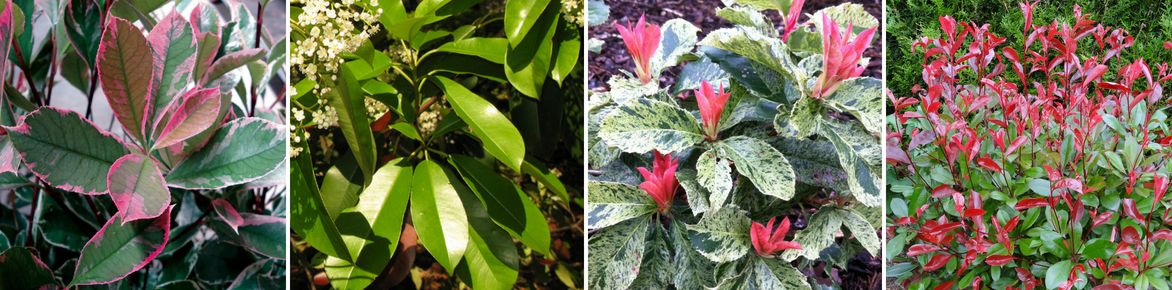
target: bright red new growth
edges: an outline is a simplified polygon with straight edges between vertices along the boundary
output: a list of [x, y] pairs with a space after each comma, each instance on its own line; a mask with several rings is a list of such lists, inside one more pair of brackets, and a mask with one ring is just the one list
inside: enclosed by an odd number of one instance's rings
[[644, 17], [642, 15], [633, 27], [628, 20], [627, 26], [618, 25], [617, 20], [614, 25], [619, 32], [630, 54], [636, 65], [636, 73], [642, 82], [647, 85], [651, 80], [651, 73], [650, 60], [658, 48], [661, 37], [660, 26], [653, 24], [647, 24]]
[[697, 101], [706, 137], [709, 141], [716, 140], [718, 136], [719, 124], [723, 110], [731, 94], [724, 91], [723, 84], [715, 91], [707, 81], [701, 81], [700, 88], [694, 91], [695, 96]]
[[865, 70], [865, 66], [858, 65], [862, 54], [868, 47], [875, 31], [875, 27], [865, 30], [852, 40], [850, 37], [852, 33], [852, 24], [848, 24], [846, 28], [842, 29], [831, 19], [823, 13], [822, 42], [824, 58], [822, 72], [815, 85], [813, 92], [814, 98], [822, 98], [828, 96], [835, 91], [840, 82], [847, 79], [858, 77]]
[[783, 241], [790, 228], [790, 222], [787, 216], [775, 229], [774, 227], [776, 217], [774, 217], [765, 225], [754, 221], [750, 229], [751, 241], [758, 255], [763, 256], [772, 256], [786, 249], [801, 249], [800, 243], [789, 241]]
[[797, 29], [797, 20], [801, 13], [802, 8], [804, 5], [805, 0], [794, 0], [789, 8], [788, 13], [785, 17], [785, 25], [784, 29], [782, 33], [782, 41], [785, 42], [788, 40], [788, 36], [795, 30]]
[[657, 204], [658, 209], [661, 213], [666, 211], [670, 205], [674, 197], [675, 190], [679, 187], [675, 175], [678, 164], [678, 160], [669, 154], [665, 154], [655, 151], [654, 156], [653, 167], [651, 171], [644, 167], [638, 167], [637, 169], [643, 177], [645, 181], [640, 184], [641, 188], [648, 193]]

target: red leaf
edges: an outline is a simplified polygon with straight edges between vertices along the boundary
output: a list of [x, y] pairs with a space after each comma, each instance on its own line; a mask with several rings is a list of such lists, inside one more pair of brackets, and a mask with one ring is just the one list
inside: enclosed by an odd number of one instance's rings
[[987, 157], [983, 157], [976, 160], [977, 164], [991, 171], [996, 172], [1001, 172], [1002, 170], [1000, 166], [993, 160]]
[[1158, 240], [1165, 240], [1171, 242], [1172, 242], [1172, 230], [1166, 229], [1162, 229], [1152, 234], [1152, 238]]
[[1123, 241], [1132, 244], [1138, 244], [1140, 241], [1139, 232], [1133, 227], [1128, 226], [1123, 228], [1121, 235]]
[[1015, 268], [1016, 273], [1019, 280], [1023, 281], [1023, 285], [1026, 290], [1031, 290], [1036, 287], [1037, 282], [1033, 275], [1029, 271], [1024, 268]]
[[1001, 266], [1009, 263], [1015, 260], [1016, 258], [1012, 256], [1008, 255], [994, 255], [987, 257], [985, 261], [988, 265], [995, 266]]
[[963, 215], [965, 218], [978, 217], [985, 215], [985, 210], [978, 208], [974, 208], [972, 209], [968, 209], [964, 211]]
[[1049, 205], [1049, 201], [1044, 198], [1027, 198], [1018, 201], [1015, 207], [1016, 210], [1021, 211], [1028, 209], [1037, 207], [1041, 207]]
[[1103, 212], [1094, 217], [1093, 223], [1092, 224], [1092, 228], [1103, 224], [1109, 221], [1109, 219], [1113, 216], [1113, 212]]
[[947, 290], [952, 289], [952, 285], [953, 287], [957, 281], [948, 281], [944, 283], [937, 286], [932, 289], [935, 290]]
[[924, 265], [924, 270], [929, 271], [934, 271], [939, 269], [943, 267], [948, 263], [952, 256], [948, 254], [938, 254], [930, 259], [928, 263]]
[[932, 198], [940, 198], [952, 196], [954, 194], [958, 194], [960, 193], [949, 186], [951, 185], [943, 184], [938, 186], [932, 190]]
[[1122, 201], [1124, 212], [1127, 216], [1142, 224], [1145, 218], [1139, 213], [1138, 209], [1134, 200], [1129, 198], [1122, 199]]
[[918, 255], [937, 252], [943, 249], [942, 247], [936, 245], [926, 244], [918, 244], [912, 246], [908, 248], [907, 255], [910, 257], [918, 256]]

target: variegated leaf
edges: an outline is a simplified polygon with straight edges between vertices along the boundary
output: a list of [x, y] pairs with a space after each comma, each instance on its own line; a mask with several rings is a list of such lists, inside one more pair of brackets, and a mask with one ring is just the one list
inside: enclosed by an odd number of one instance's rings
[[727, 199], [733, 187], [732, 170], [728, 159], [719, 158], [716, 150], [710, 150], [701, 154], [696, 164], [696, 181], [707, 190], [708, 196], [708, 205], [711, 210], [716, 210], [720, 209]]
[[259, 60], [265, 55], [265, 50], [258, 48], [249, 48], [230, 53], [215, 61], [201, 79], [200, 85], [207, 88], [209, 84], [214, 84], [214, 81], [225, 75], [229, 72], [245, 65], [251, 62]]
[[809, 18], [815, 25], [816, 31], [822, 31], [822, 15], [826, 15], [841, 27], [852, 26], [852, 33], [856, 35], [867, 29], [878, 26], [879, 22], [876, 18], [866, 11], [862, 4], [851, 3], [844, 3], [831, 7], [825, 8], [816, 12]]
[[50, 185], [58, 189], [90, 195], [104, 194], [107, 190], [107, 177], [110, 167], [115, 161], [128, 153], [124, 145], [113, 135], [100, 129], [95, 125], [74, 112], [46, 106], [26, 115], [19, 126], [13, 127], [5, 127], [17, 151], [21, 153], [22, 159], [32, 172]]
[[733, 6], [733, 4], [741, 5], [760, 10], [776, 10], [782, 12], [788, 11], [791, 1], [765, 0], [723, 0], [724, 3], [729, 6]]
[[803, 256], [810, 260], [818, 259], [820, 252], [833, 244], [837, 233], [840, 231], [842, 220], [836, 209], [832, 207], [823, 207], [809, 219], [806, 228], [797, 232], [794, 237], [793, 241], [798, 243], [803, 247], [800, 249], [793, 249], [784, 251], [780, 257], [786, 261], [791, 261]]
[[[147, 38], [151, 46], [153, 67], [151, 79], [152, 106], [156, 116], [163, 116], [162, 112], [182, 91], [192, 80], [192, 71], [195, 63], [197, 47], [190, 23], [177, 12], [173, 11], [154, 26]], [[160, 121], [150, 120], [152, 124]]]
[[196, 33], [196, 38], [198, 50], [196, 54], [196, 60], [193, 67], [192, 73], [194, 80], [203, 81], [202, 78], [210, 67], [218, 52], [221, 42], [221, 38], [216, 34], [209, 32]]
[[630, 289], [665, 289], [670, 283], [673, 275], [676, 270], [671, 260], [671, 253], [667, 239], [667, 235], [664, 229], [659, 226], [651, 226], [649, 235], [646, 240], [645, 249], [643, 255], [643, 259], [636, 278], [631, 284]]
[[754, 28], [767, 35], [771, 35], [775, 32], [771, 20], [767, 19], [763, 13], [748, 7], [740, 6], [729, 6], [717, 9], [716, 13], [717, 16], [726, 20], [733, 24]]
[[229, 226], [234, 232], [238, 233], [240, 225], [244, 224], [244, 220], [241, 215], [230, 202], [224, 199], [217, 199], [212, 201], [213, 208], [220, 220]]
[[592, 257], [588, 261], [591, 271], [589, 285], [602, 289], [627, 289], [635, 279], [641, 266], [641, 258], [644, 254], [647, 234], [650, 220], [646, 218], [641, 218], [627, 221], [605, 229], [600, 230], [591, 236], [588, 242], [589, 251]]
[[654, 79], [650, 82], [646, 84], [642, 83], [638, 78], [634, 77], [616, 75], [610, 79], [607, 83], [610, 90], [607, 94], [616, 104], [625, 104], [633, 100], [642, 99], [649, 96], [652, 96], [660, 92], [659, 84], [658, 80]]
[[625, 152], [642, 154], [652, 150], [657, 150], [663, 153], [675, 152], [688, 148], [704, 139], [697, 121], [692, 115], [672, 104], [648, 99], [638, 99], [616, 108], [603, 120], [599, 133], [599, 137], [610, 146], [616, 147]]
[[107, 221], [103, 227], [88, 241], [82, 250], [78, 259], [70, 286], [106, 284], [120, 280], [144, 267], [162, 252], [169, 238], [171, 217], [169, 208], [156, 219], [142, 220], [123, 223], [121, 217], [117, 215]]
[[651, 71], [654, 76], [658, 76], [661, 71], [666, 68], [675, 66], [681, 62], [684, 55], [691, 52], [697, 43], [697, 33], [701, 32], [698, 27], [684, 19], [676, 18], [667, 21], [660, 26], [661, 34], [660, 42], [650, 61]]
[[617, 224], [626, 220], [647, 215], [656, 211], [657, 207], [655, 202], [641, 189], [632, 185], [608, 182], [589, 182], [588, 187], [590, 194], [590, 201], [587, 205], [586, 213], [587, 217], [587, 229], [592, 231]]
[[279, 167], [285, 158], [285, 152], [288, 130], [272, 122], [257, 118], [246, 117], [234, 120], [223, 125], [210, 140], [207, 146], [177, 165], [167, 176], [168, 185], [189, 189], [214, 189], [244, 183], [260, 178]]
[[708, 212], [697, 224], [687, 226], [692, 247], [709, 260], [718, 263], [724, 263], [738, 259], [745, 255], [751, 247], [751, 242], [749, 232], [750, 220], [744, 212], [730, 207], [726, 207], [719, 210]]
[[735, 136], [719, 143], [721, 156], [732, 160], [738, 173], [745, 176], [764, 194], [784, 200], [788, 200], [794, 196], [795, 179], [794, 172], [785, 156], [763, 141], [753, 138], [742, 136]]
[[712, 270], [717, 265], [699, 254], [696, 250], [692, 248], [688, 235], [685, 224], [677, 220], [673, 220], [671, 232], [671, 240], [674, 247], [674, 264], [677, 265], [672, 280], [677, 289], [684, 290], [692, 290], [705, 289], [705, 287], [715, 284], [714, 276]]
[[153, 149], [165, 148], [187, 140], [217, 124], [219, 114], [221, 97], [218, 89], [200, 89], [189, 92], [177, 101], [178, 108], [169, 114], [169, 120], [164, 120], [163, 126], [158, 133], [158, 138], [153, 145]]
[[[797, 65], [792, 59], [787, 46], [783, 44], [779, 38], [770, 37], [756, 30], [742, 27], [722, 28], [711, 32], [701, 41], [700, 45], [713, 47], [731, 52], [751, 60], [787, 77], [797, 85], [804, 86], [808, 76]], [[798, 91], [805, 91], [804, 87]]]
[[842, 217], [842, 221], [846, 228], [850, 230], [854, 238], [853, 240], [858, 241], [869, 253], [873, 257], [878, 257], [878, 253], [881, 248], [881, 242], [874, 227], [860, 214], [852, 210], [843, 209], [838, 211]]
[[111, 198], [114, 202], [123, 223], [138, 220], [157, 217], [165, 211], [171, 203], [171, 195], [161, 171], [156, 163], [148, 157], [137, 153], [131, 153], [120, 158], [111, 165], [108, 175], [109, 193]]
[[839, 163], [834, 146], [829, 141], [821, 140], [777, 138], [772, 145], [785, 155], [795, 172], [797, 182], [825, 188], [840, 192], [847, 192], [851, 189], [847, 184], [847, 174], [839, 167]]
[[789, 264], [775, 259], [770, 259], [758, 258], [753, 262], [752, 273], [754, 277], [752, 285], [755, 285], [754, 289], [811, 289], [805, 275]]
[[[58, 289], [60, 286], [54, 278], [53, 272], [35, 253], [35, 249], [17, 246], [0, 251], [0, 276], [6, 279], [0, 279], [0, 288], [7, 289]], [[8, 240], [4, 240], [6, 246]], [[12, 6], [11, 2], [7, 6]]]
[[823, 103], [836, 110], [848, 113], [859, 119], [870, 134], [877, 135], [882, 135], [885, 117], [883, 113], [884, 105], [882, 89], [884, 83], [879, 79], [867, 77], [847, 79], [840, 83], [839, 87], [829, 96], [824, 99]]
[[[685, 192], [689, 208], [694, 216], [698, 216], [709, 210], [709, 201], [708, 201], [710, 193], [698, 183], [696, 170], [688, 169], [684, 169], [677, 171], [676, 178]], [[591, 201], [593, 203], [593, 197]]]
[[126, 131], [136, 139], [143, 140], [144, 128], [151, 116], [153, 107], [150, 97], [151, 93], [151, 77], [153, 73], [153, 65], [147, 60], [152, 57], [152, 52], [146, 38], [138, 28], [128, 21], [114, 16], [103, 33], [97, 56], [97, 70], [102, 89], [115, 115]]
[[823, 122], [822, 133], [835, 146], [840, 164], [848, 176], [846, 180], [854, 197], [865, 205], [873, 207], [881, 206], [883, 199], [877, 183], [880, 179], [879, 157], [882, 151], [877, 139], [866, 132], [861, 125], [850, 123], [844, 123], [827, 120]]
[[792, 109], [788, 109], [780, 106], [774, 120], [775, 128], [780, 135], [793, 139], [803, 139], [818, 132], [819, 125], [821, 121], [820, 105], [817, 100], [808, 97], [804, 97], [795, 103]]
[[247, 213], [241, 213], [242, 223], [238, 226], [239, 240], [229, 240], [243, 247], [261, 255], [276, 259], [284, 259], [286, 250], [284, 237], [287, 233], [287, 219], [279, 217]]

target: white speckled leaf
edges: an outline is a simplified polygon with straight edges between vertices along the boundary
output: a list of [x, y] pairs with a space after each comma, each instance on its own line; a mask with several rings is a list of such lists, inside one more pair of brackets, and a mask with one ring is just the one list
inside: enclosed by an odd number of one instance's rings
[[779, 106], [778, 113], [775, 117], [774, 121], [775, 129], [780, 135], [794, 139], [802, 139], [818, 132], [818, 128], [821, 118], [819, 110], [821, 107], [817, 100], [810, 98], [802, 98], [795, 103], [792, 109], [785, 108], [784, 106]]
[[795, 179], [794, 172], [786, 158], [774, 148], [759, 139], [741, 136], [736, 136], [725, 140], [719, 144], [721, 156], [731, 159], [735, 165], [737, 172], [745, 176], [764, 194], [784, 200], [788, 200], [794, 196]]
[[667, 237], [664, 229], [659, 226], [651, 226], [648, 238], [647, 236], [644, 252], [644, 256], [635, 281], [631, 284], [630, 289], [666, 289], [669, 284], [675, 269], [674, 265], [671, 260], [671, 252], [668, 246]]
[[812, 289], [806, 280], [806, 276], [789, 264], [775, 259], [758, 258], [753, 261], [752, 271], [753, 277], [753, 282], [748, 284], [755, 286], [755, 289], [784, 289], [788, 290], [795, 289]]
[[822, 102], [835, 110], [851, 114], [861, 121], [869, 133], [876, 135], [881, 135], [883, 129], [885, 116], [883, 112], [884, 107], [882, 89], [884, 84], [879, 79], [867, 77], [859, 77], [843, 81], [833, 93]]
[[[746, 58], [757, 63], [764, 65], [770, 69], [786, 76], [800, 86], [804, 86], [807, 78], [805, 72], [798, 67], [791, 57], [787, 46], [782, 43], [780, 39], [768, 36], [756, 30], [745, 27], [738, 27], [734, 28], [723, 28], [711, 32], [701, 41], [700, 45], [713, 47], [728, 51]], [[804, 87], [799, 91], [805, 91]]]
[[622, 104], [626, 104], [632, 100], [641, 99], [645, 97], [654, 95], [660, 91], [658, 80], [653, 79], [650, 83], [644, 84], [637, 78], [616, 75], [607, 82], [610, 89], [609, 96], [615, 103]]
[[881, 150], [877, 139], [870, 135], [859, 125], [851, 123], [842, 123], [831, 121], [825, 121], [822, 127], [822, 135], [831, 141], [835, 146], [840, 164], [848, 176], [846, 180], [853, 196], [865, 205], [874, 207], [881, 206], [883, 199], [877, 183], [880, 179], [878, 175], [880, 169], [877, 164]]
[[734, 4], [746, 6], [759, 10], [777, 10], [783, 12], [787, 11], [793, 1], [789, 0], [723, 0], [724, 4], [727, 6], [731, 6]]
[[857, 241], [874, 257], [878, 257], [878, 252], [881, 248], [881, 243], [877, 235], [875, 228], [861, 214], [851, 210], [840, 210], [838, 211], [842, 218], [842, 222], [851, 232], [854, 237], [853, 240]]
[[713, 210], [720, 209], [727, 199], [733, 186], [732, 182], [731, 169], [728, 159], [718, 158], [716, 150], [709, 150], [700, 155], [696, 164], [697, 171], [696, 178], [697, 182], [706, 189], [709, 195], [709, 207]]
[[765, 18], [764, 14], [756, 10], [742, 6], [732, 6], [720, 8], [716, 11], [716, 15], [734, 24], [750, 27], [754, 28], [765, 34], [770, 35], [775, 32], [771, 22]]
[[703, 257], [691, 247], [691, 243], [688, 236], [685, 224], [677, 220], [673, 220], [671, 232], [671, 241], [674, 246], [674, 264], [678, 266], [671, 279], [678, 290], [691, 290], [704, 289], [704, 287], [715, 284], [714, 276], [712, 271], [716, 266], [716, 264]]
[[697, 224], [688, 226], [690, 240], [693, 248], [706, 258], [714, 262], [721, 263], [732, 261], [740, 258], [748, 252], [751, 246], [749, 231], [750, 225], [750, 220], [743, 211], [731, 208], [724, 208], [707, 213]]
[[816, 31], [821, 31], [822, 23], [822, 15], [827, 14], [829, 18], [838, 23], [840, 27], [845, 27], [849, 24], [853, 25], [852, 32], [855, 35], [869, 28], [878, 26], [878, 20], [867, 12], [862, 5], [851, 3], [844, 3], [839, 5], [820, 10], [814, 13], [810, 18], [816, 27]]
[[708, 201], [709, 195], [708, 191], [701, 186], [697, 181], [697, 174], [695, 170], [687, 169], [677, 171], [676, 177], [686, 194], [689, 208], [694, 216], [698, 216], [708, 211], [709, 207]]
[[589, 284], [594, 288], [603, 289], [627, 289], [635, 279], [639, 271], [645, 247], [645, 242], [650, 221], [646, 219], [634, 219], [600, 231], [590, 237], [588, 244], [591, 257], [588, 261], [591, 271]]
[[674, 66], [680, 63], [684, 55], [692, 51], [696, 44], [697, 40], [697, 33], [701, 31], [699, 28], [684, 19], [677, 18], [669, 20], [661, 25], [661, 36], [660, 43], [656, 51], [652, 56], [650, 63], [652, 74], [658, 76], [663, 69]]
[[832, 207], [823, 207], [809, 219], [807, 227], [803, 230], [797, 232], [794, 237], [793, 241], [798, 242], [803, 247], [799, 250], [785, 250], [780, 257], [786, 261], [792, 261], [801, 256], [811, 259], [817, 259], [820, 252], [834, 243], [835, 235], [840, 229], [842, 221], [836, 209]]
[[683, 150], [699, 142], [704, 139], [697, 121], [689, 113], [670, 103], [646, 99], [638, 99], [617, 107], [603, 120], [599, 133], [599, 137], [610, 146], [616, 147], [625, 152], [642, 154], [654, 150], [667, 153]]
[[587, 206], [587, 229], [591, 231], [614, 225], [629, 219], [647, 215], [656, 211], [656, 204], [643, 190], [635, 186], [621, 183], [603, 182], [589, 182], [588, 189], [590, 194]]

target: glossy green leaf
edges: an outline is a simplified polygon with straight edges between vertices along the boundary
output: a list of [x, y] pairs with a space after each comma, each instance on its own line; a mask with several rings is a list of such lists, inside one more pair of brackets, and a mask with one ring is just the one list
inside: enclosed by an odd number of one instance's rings
[[663, 153], [668, 153], [680, 151], [704, 140], [698, 122], [691, 114], [670, 103], [640, 98], [616, 108], [602, 120], [598, 135], [607, 145], [615, 147], [625, 152], [642, 154], [652, 150], [657, 150]]
[[588, 185], [590, 197], [586, 210], [587, 230], [596, 230], [614, 225], [629, 219], [645, 216], [656, 211], [657, 205], [644, 190], [632, 185], [619, 183], [591, 181]]
[[470, 126], [473, 134], [484, 143], [484, 149], [514, 171], [519, 172], [525, 155], [526, 149], [520, 133], [514, 125], [490, 103], [453, 80], [438, 76], [434, 78], [447, 94], [447, 98], [456, 114]]
[[101, 230], [90, 239], [82, 250], [76, 265], [71, 286], [82, 285], [105, 284], [120, 280], [150, 263], [164, 248], [170, 232], [170, 208], [157, 219], [142, 220], [123, 223], [120, 216], [115, 216], [107, 221]]
[[359, 194], [362, 190], [363, 176], [350, 159], [344, 159], [335, 166], [331, 167], [325, 172], [321, 185], [320, 192], [325, 193], [322, 197], [324, 205], [324, 209], [329, 216], [331, 220], [336, 219], [341, 212], [357, 203]]
[[506, 2], [504, 21], [504, 27], [505, 33], [511, 45], [516, 46], [530, 33], [538, 19], [546, 9], [551, 0], [515, 0]]
[[785, 156], [765, 142], [755, 138], [743, 136], [736, 136], [722, 141], [719, 145], [721, 156], [730, 159], [736, 166], [736, 171], [745, 176], [764, 194], [784, 200], [789, 200], [794, 196], [795, 178], [794, 172]]
[[[349, 261], [352, 260], [332, 216], [326, 210], [322, 194], [319, 190], [314, 174], [309, 151], [306, 146], [301, 155], [291, 159], [291, 168], [289, 192], [290, 196], [290, 229], [316, 249], [327, 255]], [[294, 144], [294, 146], [305, 146], [300, 144]]]
[[59, 287], [54, 277], [53, 271], [48, 268], [48, 266], [37, 257], [32, 248], [18, 247], [14, 247], [3, 251], [0, 255], [0, 277], [5, 277], [5, 279], [0, 279], [0, 289], [42, 289]]
[[554, 60], [554, 64], [549, 76], [561, 86], [564, 80], [570, 76], [578, 66], [582, 49], [582, 44], [580, 40], [576, 39], [570, 39], [561, 42], [558, 46]]
[[1117, 245], [1109, 240], [1103, 239], [1091, 239], [1084, 245], [1081, 252], [1083, 256], [1089, 259], [1106, 259], [1113, 256]]
[[189, 189], [214, 189], [244, 183], [261, 178], [277, 168], [284, 161], [288, 131], [284, 127], [263, 119], [248, 117], [244, 117], [224, 124], [211, 139], [205, 147], [174, 167], [167, 177], [168, 185]]
[[119, 158], [127, 154], [127, 150], [121, 142], [111, 134], [102, 130], [76, 113], [51, 107], [43, 107], [23, 117], [23, 123], [15, 127], [6, 127], [13, 144], [31, 171], [41, 179], [58, 189], [90, 195], [102, 194], [107, 191], [107, 176], [110, 166]]
[[424, 160], [416, 167], [411, 196], [411, 216], [419, 236], [419, 241], [444, 268], [453, 272], [465, 253], [469, 239], [467, 230], [468, 222], [466, 213], [458, 194], [441, 166], [429, 160]]
[[451, 155], [449, 160], [458, 170], [460, 175], [476, 195], [490, 218], [498, 225], [510, 234], [520, 239], [523, 243], [539, 253], [545, 254], [549, 253], [550, 236], [549, 227], [544, 216], [541, 211], [533, 202], [518, 186], [475, 159], [461, 155]]
[[1070, 271], [1073, 267], [1072, 261], [1064, 259], [1051, 265], [1046, 271], [1045, 276], [1045, 287], [1049, 289], [1057, 289], [1060, 285], [1068, 280]]
[[[468, 245], [463, 261], [454, 272], [475, 289], [513, 289], [518, 277], [519, 266], [517, 249], [509, 233], [493, 222], [491, 207], [487, 208], [468, 188], [460, 184], [454, 184], [468, 214], [469, 222], [468, 234], [469, 238]], [[544, 249], [548, 249], [548, 235]], [[457, 177], [449, 175], [450, 179]]]
[[690, 245], [703, 256], [716, 263], [723, 263], [736, 260], [748, 253], [751, 247], [751, 241], [749, 233], [750, 221], [745, 212], [731, 208], [724, 208], [706, 213], [696, 225], [688, 225]]
[[326, 272], [330, 276], [333, 287], [337, 289], [364, 289], [380, 274], [392, 257], [398, 244], [407, 207], [408, 200], [412, 194], [413, 168], [405, 167], [396, 160], [388, 163], [375, 172], [373, 181], [362, 193], [360, 201], [356, 206], [345, 211], [336, 219], [349, 251], [349, 255], [356, 258], [353, 263], [333, 256], [326, 259]]
[[504, 64], [505, 60], [504, 58], [508, 47], [508, 41], [504, 38], [468, 38], [445, 43], [429, 52], [428, 55], [437, 52], [444, 52], [476, 56], [497, 64]]
[[[506, 53], [504, 71], [511, 85], [524, 95], [537, 99], [540, 95], [545, 82], [550, 72], [554, 55], [554, 38], [561, 15], [557, 6], [543, 10], [538, 9], [533, 12], [542, 12], [524, 16], [526, 22], [530, 18], [537, 18], [532, 27], [519, 43], [515, 38], [509, 37], [511, 45]], [[527, 1], [510, 1], [507, 7], [513, 7], [515, 3]], [[546, 0], [535, 0], [541, 2]], [[505, 17], [507, 22], [509, 17]]]

